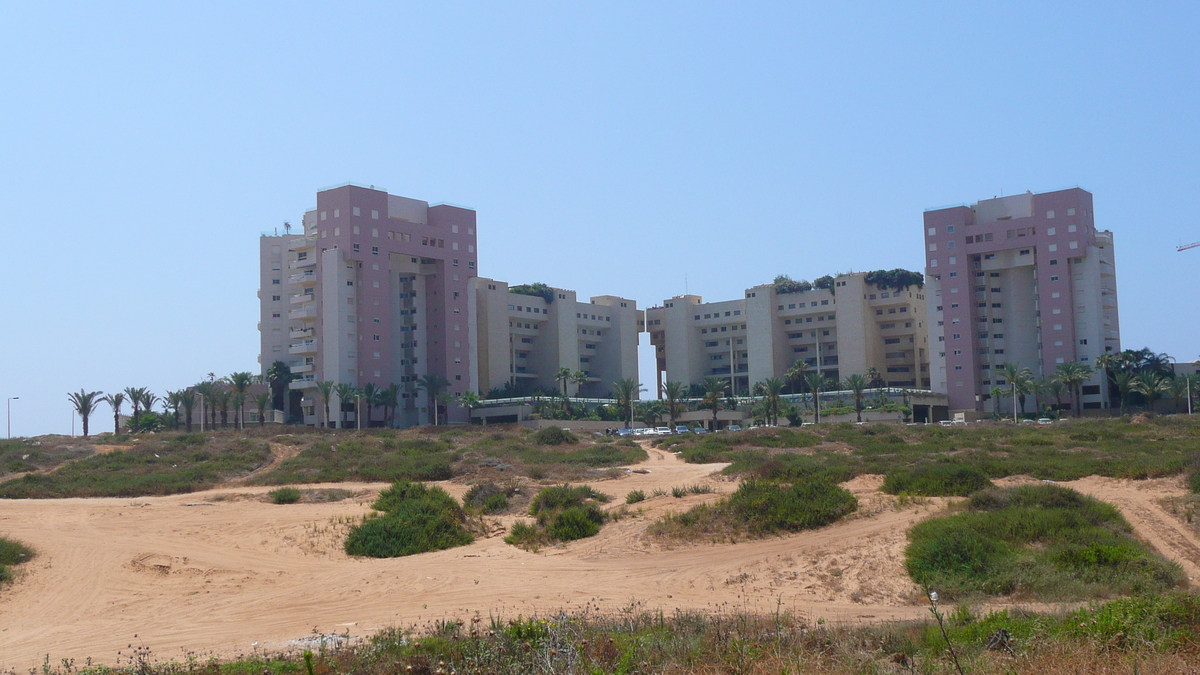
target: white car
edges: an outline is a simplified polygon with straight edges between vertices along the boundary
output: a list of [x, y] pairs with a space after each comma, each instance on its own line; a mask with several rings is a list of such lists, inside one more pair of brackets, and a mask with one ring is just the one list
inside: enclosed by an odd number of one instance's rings
[[654, 434], [660, 436], [668, 436], [672, 433], [669, 427], [658, 427], [654, 429]]

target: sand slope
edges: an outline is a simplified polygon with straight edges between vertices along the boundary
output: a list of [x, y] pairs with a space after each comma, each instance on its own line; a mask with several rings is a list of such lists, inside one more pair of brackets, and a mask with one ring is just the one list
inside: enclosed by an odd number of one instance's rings
[[[643, 608], [750, 608], [771, 612], [780, 607], [836, 622], [923, 616], [916, 589], [902, 571], [906, 528], [941, 508], [938, 500], [903, 508], [877, 490], [881, 478], [867, 476], [846, 485], [860, 497], [860, 513], [823, 529], [787, 537], [719, 545], [701, 541], [667, 548], [642, 536], [656, 515], [717, 498], [720, 494], [652, 498], [629, 509], [642, 512], [606, 526], [597, 537], [534, 553], [521, 551], [493, 536], [458, 549], [393, 560], [352, 559], [340, 550], [347, 522], [364, 514], [381, 485], [323, 485], [356, 490], [357, 497], [336, 503], [277, 506], [260, 499], [269, 488], [236, 487], [163, 498], [0, 501], [0, 530], [32, 545], [40, 552], [17, 584], [0, 593], [0, 669], [37, 667], [45, 656], [111, 663], [132, 644], [148, 646], [157, 658], [228, 656], [258, 648], [280, 647], [314, 632], [365, 635], [380, 628], [478, 612], [511, 615], [590, 607], [613, 612], [636, 602]], [[1156, 507], [1153, 499], [1183, 490], [1178, 480], [1132, 484], [1104, 479], [1087, 479], [1069, 485], [1119, 505], [1141, 534], [1192, 572], [1199, 562], [1200, 540]], [[592, 484], [617, 498], [607, 508], [620, 508], [629, 489], [652, 490], [705, 482], [726, 493], [736, 487], [716, 474], [724, 465], [686, 465], [668, 453], [650, 449], [651, 459], [622, 479]], [[452, 494], [461, 495], [464, 485], [443, 484]]]

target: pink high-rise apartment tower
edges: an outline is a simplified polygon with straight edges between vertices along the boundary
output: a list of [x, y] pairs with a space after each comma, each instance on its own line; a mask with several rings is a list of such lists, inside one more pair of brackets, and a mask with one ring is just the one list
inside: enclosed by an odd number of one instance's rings
[[[1095, 229], [1091, 193], [1075, 188], [1039, 194], [1028, 193], [980, 201], [976, 204], [935, 209], [924, 212], [929, 333], [933, 390], [948, 393], [951, 411], [1012, 412], [1011, 399], [989, 400], [994, 387], [1007, 387], [1000, 367], [1010, 363], [1029, 368], [1036, 379], [1050, 377], [1060, 363], [1075, 362], [1093, 367], [1099, 354], [1120, 351], [1120, 342], [1113, 234]], [[1109, 393], [1099, 372], [1082, 389], [1083, 408], [1107, 407]], [[1026, 412], [1036, 412], [1035, 396], [1026, 396]]]
[[[287, 409], [293, 420], [298, 412], [307, 424], [325, 423], [323, 405], [315, 384], [321, 380], [382, 388], [396, 382], [401, 388], [395, 424], [403, 426], [433, 422], [434, 412], [417, 383], [424, 375], [438, 375], [450, 382], [445, 393], [460, 394], [469, 387], [473, 353], [468, 340], [468, 280], [476, 275], [477, 257], [476, 213], [472, 210], [400, 197], [374, 188], [346, 185], [318, 192], [316, 208], [304, 213], [302, 233], [262, 237], [260, 245], [261, 269], [261, 365], [264, 375], [276, 360], [286, 362], [300, 379], [290, 385], [294, 393]], [[329, 421], [357, 426], [351, 401], [340, 415], [335, 399]], [[441, 420], [465, 421], [465, 411], [452, 404], [439, 412]], [[376, 407], [371, 420], [361, 419], [362, 426], [383, 421], [383, 411]]]

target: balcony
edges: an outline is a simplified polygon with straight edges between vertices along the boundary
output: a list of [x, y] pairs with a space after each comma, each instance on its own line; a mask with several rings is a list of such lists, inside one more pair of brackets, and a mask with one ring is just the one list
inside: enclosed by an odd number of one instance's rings
[[311, 338], [315, 336], [315, 329], [311, 328], [305, 328], [303, 329], [295, 329], [291, 330], [289, 337], [293, 339]]
[[315, 295], [311, 293], [305, 293], [303, 294], [298, 294], [292, 295], [290, 300], [291, 304], [298, 304], [303, 303], [310, 302], [315, 300]]
[[293, 261], [288, 264], [288, 269], [305, 269], [313, 267], [317, 264], [315, 259], [307, 259], [305, 260], [301, 260]]
[[317, 239], [316, 235], [309, 235], [293, 239], [288, 246], [288, 250], [300, 250], [314, 247]]
[[317, 313], [314, 305], [291, 310], [288, 315], [289, 319], [296, 320], [304, 320], [315, 319]]
[[291, 366], [291, 372], [294, 374], [308, 373], [313, 371], [314, 367], [312, 364], [305, 364], [301, 365]]
[[315, 270], [310, 270], [308, 271], [291, 275], [288, 279], [289, 284], [308, 284], [316, 282]]
[[310, 375], [289, 383], [289, 388], [293, 390], [297, 390], [316, 387], [316, 383], [315, 376]]
[[293, 345], [289, 346], [289, 354], [309, 354], [317, 352], [317, 346], [315, 340], [311, 340]]

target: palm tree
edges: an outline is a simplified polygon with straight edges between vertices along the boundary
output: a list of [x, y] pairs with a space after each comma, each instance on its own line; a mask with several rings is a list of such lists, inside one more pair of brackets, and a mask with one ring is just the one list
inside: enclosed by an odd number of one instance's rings
[[171, 426], [172, 430], [177, 430], [179, 425], [179, 409], [181, 405], [180, 394], [182, 392], [168, 390], [164, 396], [163, 403], [165, 411], [171, 415], [172, 424]]
[[672, 430], [676, 428], [676, 419], [683, 399], [687, 393], [687, 388], [683, 383], [676, 381], [669, 381], [665, 383], [664, 392], [665, 397]]
[[1011, 391], [1013, 403], [1013, 421], [1017, 423], [1019, 413], [1024, 409], [1024, 396], [1030, 391], [1033, 378], [1030, 368], [1023, 368], [1017, 363], [1005, 363], [1000, 366], [1001, 373], [1008, 383]]
[[395, 408], [399, 405], [401, 386], [395, 383], [391, 383], [388, 387], [381, 389], [378, 394], [378, 404], [384, 408], [384, 422], [387, 427], [391, 427], [394, 416]]
[[445, 388], [449, 386], [450, 382], [440, 375], [436, 374], [428, 374], [421, 377], [417, 382], [417, 389], [426, 391], [430, 405], [433, 409], [433, 425], [438, 426], [439, 420], [438, 418], [439, 396]]
[[346, 428], [344, 422], [344, 406], [346, 402], [355, 398], [357, 393], [357, 387], [351, 383], [340, 383], [334, 386], [338, 399], [338, 413], [335, 428]]
[[785, 373], [785, 376], [789, 382], [792, 393], [802, 393], [795, 388], [797, 382], [803, 383], [805, 379], [808, 369], [808, 363], [803, 359], [797, 359]]
[[1154, 404], [1163, 394], [1169, 390], [1170, 384], [1167, 378], [1160, 376], [1155, 370], [1147, 370], [1137, 374], [1134, 378], [1133, 388], [1137, 392], [1141, 394], [1145, 397], [1148, 410], [1153, 410]]
[[[141, 406], [144, 413], [151, 413], [154, 405], [159, 400], [158, 397], [151, 392], [146, 388], [142, 388], [141, 391], [142, 395], [141, 402]], [[139, 421], [139, 428], [141, 424]]]
[[1180, 403], [1188, 396], [1189, 386], [1189, 381], [1187, 375], [1180, 375], [1179, 377], [1169, 378], [1169, 394], [1172, 396], [1174, 411], [1176, 413], [1180, 412]]
[[366, 417], [368, 424], [367, 426], [370, 427], [373, 416], [373, 409], [377, 402], [380, 389], [373, 382], [367, 382], [361, 387], [360, 392], [363, 400], [365, 400], [367, 411]]
[[248, 372], [234, 372], [227, 378], [235, 393], [234, 399], [235, 413], [235, 426], [238, 428], [244, 428], [243, 417], [244, 410], [243, 410], [248, 388], [252, 384], [253, 376]]
[[1104, 353], [1096, 357], [1095, 362], [1095, 368], [1103, 374], [1102, 380], [1104, 388], [1105, 399], [1109, 408], [1111, 408], [1110, 383], [1112, 373], [1120, 363], [1120, 359], [1117, 355], [1110, 353]]
[[576, 385], [576, 396], [579, 397], [582, 386], [589, 381], [589, 377], [584, 371], [575, 371], [571, 376], [571, 383]]
[[1070, 387], [1062, 380], [1055, 376], [1050, 378], [1039, 383], [1039, 387], [1040, 391], [1053, 397], [1054, 401], [1054, 408], [1056, 411], [1060, 408], [1062, 394], [1070, 392]]
[[785, 385], [785, 381], [781, 378], [772, 377], [765, 380], [761, 383], [761, 389], [766, 405], [766, 411], [772, 425], [777, 425], [781, 404], [781, 399], [782, 391]]
[[555, 380], [561, 383], [562, 393], [565, 398], [568, 394], [567, 389], [567, 385], [570, 380], [573, 373], [568, 367], [560, 367], [555, 376]]
[[258, 413], [258, 419], [260, 428], [264, 426], [268, 410], [273, 411], [272, 405], [273, 401], [273, 395], [270, 390], [266, 390], [255, 395], [254, 400]]
[[815, 422], [820, 424], [820, 395], [825, 383], [825, 375], [818, 371], [814, 371], [806, 375], [805, 380], [812, 396], [815, 415]]
[[704, 390], [703, 405], [711, 409], [712, 415], [712, 426], [715, 431], [716, 425], [718, 413], [721, 408], [721, 398], [724, 394], [725, 389], [729, 386], [729, 381], [721, 378], [709, 377], [704, 380], [702, 385]]
[[884, 386], [885, 382], [879, 370], [874, 366], [869, 366], [865, 374], [871, 388], [880, 388]]
[[[214, 410], [212, 398], [213, 393], [216, 389], [215, 383], [209, 380], [202, 380], [201, 382], [193, 386], [192, 389], [196, 395], [200, 397], [201, 409], [201, 426], [203, 431], [205, 411], [206, 407], [210, 413]], [[213, 426], [210, 420], [210, 427], [214, 427]]]
[[136, 421], [141, 407], [143, 388], [129, 387], [124, 389], [124, 393], [133, 407], [133, 412], [131, 418], [132, 425], [136, 425]]
[[285, 393], [288, 389], [289, 384], [298, 377], [291, 372], [290, 368], [284, 361], [276, 360], [267, 371], [266, 377], [273, 395], [274, 409], [286, 410]]
[[192, 420], [193, 410], [196, 400], [196, 392], [192, 389], [186, 388], [178, 392], [179, 396], [179, 401], [184, 410], [186, 429], [189, 434], [192, 430]]
[[468, 418], [468, 424], [472, 423], [472, 418], [471, 416], [473, 408], [480, 406], [481, 400], [476, 392], [472, 390], [466, 390], [458, 399], [458, 404], [466, 410]]
[[1117, 388], [1121, 398], [1120, 407], [1120, 413], [1124, 415], [1130, 393], [1136, 391], [1134, 375], [1131, 372], [1119, 371], [1113, 376], [1113, 381]]
[[995, 386], [990, 391], [990, 396], [993, 401], [993, 417], [997, 420], [999, 417], [999, 406], [1000, 400], [1004, 393], [1003, 387]]
[[232, 395], [231, 391], [220, 386], [217, 382], [212, 393], [213, 405], [213, 412], [219, 412], [221, 421], [222, 428], [228, 428], [228, 415]]
[[117, 392], [119, 393], [110, 394], [103, 396], [100, 400], [110, 405], [113, 411], [114, 425], [114, 436], [119, 435], [119, 422], [120, 410], [125, 400], [125, 393]]
[[627, 428], [631, 425], [633, 414], [633, 403], [640, 393], [645, 391], [641, 384], [631, 378], [625, 378], [613, 383], [612, 387], [612, 391], [618, 403], [618, 406], [624, 410], [624, 417], [627, 422]]
[[862, 403], [865, 389], [867, 388], [870, 382], [867, 376], [860, 374], [854, 374], [847, 377], [844, 381], [844, 386], [850, 390], [855, 401], [856, 417], [856, 422], [862, 422], [861, 413], [863, 407]]
[[69, 393], [68, 397], [82, 421], [83, 438], [89, 437], [89, 417], [94, 411], [100, 397], [104, 393], [99, 391], [91, 392], [87, 392], [82, 389], [77, 393]]
[[322, 425], [327, 428], [329, 424], [330, 408], [330, 401], [337, 383], [330, 381], [317, 381], [316, 385], [318, 392], [323, 404], [324, 412], [324, 416]]
[[1092, 377], [1093, 373], [1092, 369], [1086, 365], [1074, 362], [1069, 362], [1058, 365], [1054, 376], [1056, 380], [1061, 382], [1070, 392], [1073, 399], [1073, 407], [1076, 417], [1081, 416], [1081, 400], [1080, 387]]

